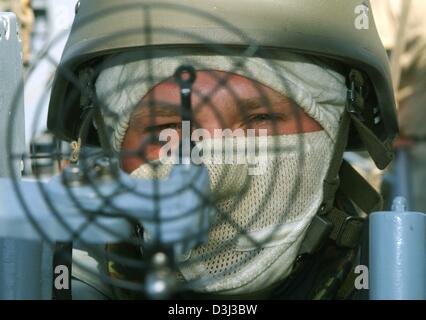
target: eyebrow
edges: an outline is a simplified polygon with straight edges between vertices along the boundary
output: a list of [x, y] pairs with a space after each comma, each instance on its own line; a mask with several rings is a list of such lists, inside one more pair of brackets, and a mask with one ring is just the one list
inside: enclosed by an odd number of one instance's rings
[[181, 116], [181, 106], [175, 104], [167, 103], [158, 103], [156, 102], [151, 104], [149, 103], [145, 103], [138, 106], [137, 110], [133, 113], [132, 118], [132, 122], [139, 122], [145, 119], [149, 119], [151, 117], [166, 117]]
[[[279, 104], [282, 103], [288, 104], [293, 110], [299, 106], [288, 98], [282, 98], [276, 101], [272, 101], [264, 97], [254, 97], [256, 98], [239, 99], [236, 104], [238, 110], [244, 109], [244, 113], [261, 109], [265, 109], [268, 111], [272, 112], [274, 107]], [[287, 110], [281, 110], [284, 111], [289, 111]]]
[[236, 106], [240, 109], [243, 109], [247, 111], [250, 111], [267, 107], [273, 107], [272, 106], [269, 102], [269, 106], [268, 105], [268, 100], [264, 98], [260, 97], [255, 97], [257, 98], [241, 99], [237, 100]]

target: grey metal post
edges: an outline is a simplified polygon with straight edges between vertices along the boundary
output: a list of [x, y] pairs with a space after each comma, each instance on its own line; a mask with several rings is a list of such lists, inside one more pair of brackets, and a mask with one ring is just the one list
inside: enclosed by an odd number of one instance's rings
[[[18, 35], [19, 30], [15, 15], [11, 13], [0, 13], [0, 143], [0, 176], [10, 176], [12, 172], [19, 176], [21, 170], [22, 162], [19, 158], [13, 159], [13, 172], [9, 168], [8, 163], [10, 155], [6, 152], [7, 141], [12, 138], [7, 136], [7, 129], [10, 124], [14, 124], [12, 134], [13, 140], [13, 154], [23, 154], [25, 142], [24, 131], [24, 111], [22, 77], [21, 43]], [[49, 298], [50, 292], [49, 262], [50, 258], [49, 248], [40, 242], [9, 239], [0, 239], [0, 299], [36, 299]]]
[[399, 197], [394, 200], [394, 203], [391, 212], [378, 212], [371, 214], [370, 219], [370, 299], [377, 300], [404, 300], [409, 299], [426, 300], [426, 215], [418, 212], [410, 212], [406, 211], [406, 202], [404, 198]]
[[395, 174], [393, 182], [393, 196], [394, 198], [399, 196], [404, 197], [407, 201], [407, 210], [413, 209], [413, 199], [411, 187], [412, 187], [410, 164], [410, 156], [408, 148], [402, 148], [397, 151], [395, 163]]

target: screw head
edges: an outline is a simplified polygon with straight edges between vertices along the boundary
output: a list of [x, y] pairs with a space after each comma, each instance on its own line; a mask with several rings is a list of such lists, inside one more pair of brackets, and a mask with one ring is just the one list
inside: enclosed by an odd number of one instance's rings
[[104, 179], [108, 180], [113, 178], [117, 175], [118, 164], [116, 160], [108, 158], [109, 157], [98, 158], [93, 164], [93, 167], [94, 177], [98, 179]]
[[87, 182], [85, 177], [84, 174], [79, 167], [75, 166], [69, 166], [64, 169], [64, 170], [62, 174], [62, 180], [63, 184], [69, 187], [76, 187], [84, 185]]
[[158, 268], [159, 267], [166, 267], [167, 265], [168, 260], [167, 255], [161, 252], [159, 252], [154, 255], [152, 259], [153, 266]]
[[176, 284], [176, 279], [172, 272], [170, 268], [165, 265], [167, 262], [167, 256], [161, 252], [160, 254], [156, 254], [153, 258], [153, 269], [147, 275], [145, 279], [145, 290], [147, 295], [152, 299], [168, 299], [175, 290]]

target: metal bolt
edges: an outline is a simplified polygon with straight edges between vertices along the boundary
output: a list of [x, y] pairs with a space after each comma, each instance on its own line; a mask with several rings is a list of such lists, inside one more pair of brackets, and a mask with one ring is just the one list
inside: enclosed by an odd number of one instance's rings
[[95, 173], [95, 177], [99, 179], [110, 179], [114, 177], [114, 173], [116, 173], [116, 169], [118, 168], [118, 164], [116, 160], [105, 157], [106, 158], [101, 158], [96, 160], [93, 167]]
[[62, 180], [64, 185], [71, 187], [75, 187], [83, 185], [86, 183], [86, 179], [84, 176], [84, 174], [79, 167], [74, 166], [70, 166], [66, 168], [65, 168], [62, 175]]
[[155, 270], [148, 274], [145, 280], [145, 290], [148, 296], [152, 299], [168, 299], [175, 289], [176, 282], [175, 278], [171, 272], [172, 271], [168, 270], [161, 270], [157, 271]]
[[168, 260], [167, 255], [161, 252], [159, 252], [154, 255], [152, 259], [153, 266], [158, 268], [159, 267], [165, 267], [167, 264]]
[[165, 253], [161, 252], [157, 252], [152, 256], [151, 265], [151, 271], [147, 275], [145, 279], [145, 290], [148, 296], [153, 299], [167, 299], [174, 292], [176, 284], [176, 279], [172, 271], [168, 265], [169, 258]]
[[145, 279], [145, 290], [148, 296], [153, 299], [168, 299], [175, 290], [176, 284], [176, 278], [172, 271], [168, 265], [169, 260], [167, 255], [162, 252], [158, 252], [153, 255], [152, 260], [151, 271], [147, 275]]

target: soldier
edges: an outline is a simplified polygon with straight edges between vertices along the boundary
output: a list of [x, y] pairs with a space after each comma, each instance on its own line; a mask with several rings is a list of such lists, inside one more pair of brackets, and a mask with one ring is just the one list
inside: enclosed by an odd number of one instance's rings
[[[248, 164], [228, 165], [206, 163], [211, 182], [212, 201], [218, 213], [214, 224], [208, 234], [208, 242], [196, 247], [180, 260], [176, 272], [181, 284], [192, 283], [190, 290], [178, 297], [324, 299], [354, 297], [354, 267], [362, 262], [358, 259], [367, 213], [381, 208], [381, 197], [343, 159], [344, 150], [366, 149], [380, 169], [384, 169], [392, 159], [391, 144], [397, 130], [393, 94], [386, 54], [375, 29], [359, 30], [354, 26], [359, 0], [324, 3], [294, 0], [260, 2], [243, 0], [202, 2], [190, 0], [176, 2], [133, 0], [119, 1], [105, 0], [101, 2], [80, 1], [75, 21], [53, 85], [47, 126], [60, 138], [74, 142], [76, 160], [81, 146], [98, 144], [110, 155], [120, 157], [121, 168], [134, 177], [141, 179], [162, 179], [167, 173], [167, 166], [162, 163], [160, 136], [164, 129], [174, 130], [183, 137], [183, 119], [191, 119], [192, 129], [202, 129], [213, 137], [217, 129], [242, 130], [243, 135], [231, 138], [246, 143], [260, 139], [248, 135], [250, 129], [267, 131], [268, 158], [262, 174], [251, 174]], [[122, 298], [144, 297], [138, 293], [122, 290], [101, 282], [101, 278], [78, 269], [74, 274], [75, 297], [83, 297], [85, 292], [103, 292], [96, 297]], [[143, 276], [132, 268], [98, 258], [91, 260], [84, 254], [74, 258], [89, 261], [92, 267], [122, 280], [143, 281]], [[133, 256], [139, 256], [141, 251], [118, 245], [108, 247], [109, 252], [132, 251]], [[176, 82], [175, 71], [182, 65], [193, 66], [195, 74], [189, 66]], [[159, 176], [152, 173], [152, 163], [166, 170]], [[192, 98], [188, 115], [188, 101], [181, 97], [190, 91]], [[195, 80], [190, 88], [181, 86], [191, 79]], [[210, 141], [195, 141], [197, 145], [208, 145]], [[330, 11], [341, 13], [330, 20]]]

